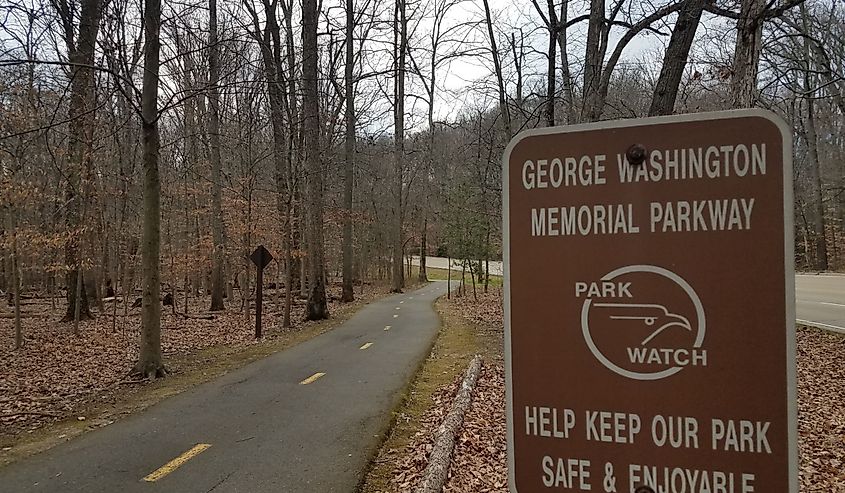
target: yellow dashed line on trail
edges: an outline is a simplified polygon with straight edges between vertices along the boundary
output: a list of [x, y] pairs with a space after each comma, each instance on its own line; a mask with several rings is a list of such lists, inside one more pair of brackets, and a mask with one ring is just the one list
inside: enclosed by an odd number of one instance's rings
[[196, 445], [187, 451], [180, 455], [150, 474], [143, 478], [144, 481], [149, 482], [154, 482], [173, 472], [189, 460], [209, 448], [212, 445], [200, 443]]
[[394, 314], [393, 317], [394, 318], [398, 318], [399, 315], [398, 314]]
[[322, 372], [318, 372], [300, 382], [300, 385], [307, 385], [312, 383], [325, 375], [327, 373]]
[[386, 331], [390, 330], [391, 326], [389, 325], [387, 325], [384, 327], [384, 331]]
[[395, 310], [400, 310], [401, 308], [402, 307], [397, 307], [399, 306], [395, 307]]
[[364, 344], [358, 349], [362, 350], [365, 350], [372, 346], [374, 344], [371, 342], [369, 342]]
[[405, 302], [403, 301], [398, 302], [401, 304], [402, 304]]

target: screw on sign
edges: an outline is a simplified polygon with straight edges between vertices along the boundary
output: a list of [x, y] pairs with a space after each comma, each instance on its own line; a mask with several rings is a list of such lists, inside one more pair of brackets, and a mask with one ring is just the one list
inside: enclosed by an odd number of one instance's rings
[[274, 258], [263, 245], [259, 245], [250, 256], [250, 258], [257, 268], [256, 295], [256, 315], [255, 336], [256, 340], [262, 337], [262, 316], [263, 294], [263, 270]]
[[741, 110], [530, 130], [515, 137], [503, 157], [506, 356], [509, 484], [512, 492], [587, 491], [610, 493], [798, 493], [792, 217], [791, 132], [777, 116], [761, 110]]

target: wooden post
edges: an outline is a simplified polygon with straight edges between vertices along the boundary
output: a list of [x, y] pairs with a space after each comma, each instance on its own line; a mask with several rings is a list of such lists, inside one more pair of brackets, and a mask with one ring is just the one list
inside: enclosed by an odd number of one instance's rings
[[[255, 338], [259, 340], [262, 336], [262, 315], [263, 293], [263, 272], [265, 268], [273, 259], [272, 255], [263, 245], [259, 245], [250, 256], [250, 258], [257, 268], [256, 293], [256, 315]], [[245, 294], [246, 311], [248, 312], [248, 298]]]
[[447, 256], [447, 299], [451, 299], [451, 256]]
[[[257, 268], [256, 295], [256, 315], [255, 338], [259, 340], [262, 336], [262, 310], [263, 288], [263, 273], [264, 269], [260, 264]], [[248, 299], [246, 301], [248, 304]]]

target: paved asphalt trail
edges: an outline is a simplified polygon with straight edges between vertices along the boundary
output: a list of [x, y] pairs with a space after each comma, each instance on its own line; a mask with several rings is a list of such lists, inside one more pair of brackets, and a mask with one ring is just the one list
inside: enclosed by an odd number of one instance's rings
[[[440, 324], [431, 302], [446, 291], [445, 282], [436, 282], [418, 290], [393, 296], [369, 305], [338, 328], [169, 399], [144, 412], [55, 447], [49, 451], [0, 470], [0, 492], [110, 492], [285, 492], [354, 492], [364, 467], [378, 444], [377, 437], [389, 424], [389, 414], [402, 389], [426, 354]], [[156, 482], [144, 482], [144, 478], [200, 443], [211, 445]], [[326, 373], [307, 384], [299, 383], [318, 373]]]

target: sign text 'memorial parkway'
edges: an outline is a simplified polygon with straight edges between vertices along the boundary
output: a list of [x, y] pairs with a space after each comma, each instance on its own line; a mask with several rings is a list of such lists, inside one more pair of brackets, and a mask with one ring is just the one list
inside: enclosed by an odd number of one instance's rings
[[659, 493], [798, 493], [797, 468], [792, 217], [791, 133], [777, 117], [765, 111], [746, 110], [539, 129], [522, 133], [511, 142], [504, 156], [504, 216], [509, 474], [511, 491], [522, 493], [561, 491], [629, 493], [644, 485]]

